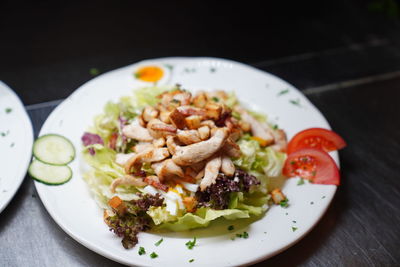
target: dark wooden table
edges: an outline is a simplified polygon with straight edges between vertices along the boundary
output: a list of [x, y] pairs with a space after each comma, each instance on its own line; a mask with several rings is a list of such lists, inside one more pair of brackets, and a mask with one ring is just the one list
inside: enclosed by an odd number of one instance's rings
[[[0, 78], [17, 92], [25, 104], [33, 123], [36, 136], [48, 115], [61, 100], [86, 81], [93, 77], [93, 67], [102, 73], [143, 59], [167, 56], [211, 56], [228, 58], [246, 63], [279, 76], [299, 88], [323, 113], [335, 131], [341, 134], [349, 146], [340, 152], [342, 184], [325, 216], [305, 238], [289, 249], [257, 266], [400, 266], [400, 185], [399, 178], [400, 124], [397, 117], [400, 113], [400, 26], [396, 1], [334, 1], [330, 3], [289, 3], [271, 4], [266, 8], [254, 3], [190, 2], [184, 1], [152, 3], [146, 2], [103, 1], [61, 4], [51, 1], [1, 1], [0, 6]], [[31, 179], [27, 176], [14, 199], [0, 215], [0, 266], [117, 266], [117, 264], [93, 252], [76, 242], [60, 229], [48, 214], [37, 195]]]

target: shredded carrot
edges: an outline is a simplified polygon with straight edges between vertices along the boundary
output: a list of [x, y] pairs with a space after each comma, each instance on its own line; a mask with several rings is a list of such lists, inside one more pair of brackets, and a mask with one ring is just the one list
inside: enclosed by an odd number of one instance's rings
[[268, 145], [268, 141], [262, 138], [255, 136], [253, 136], [250, 138], [256, 141], [260, 144], [260, 146], [264, 147]]

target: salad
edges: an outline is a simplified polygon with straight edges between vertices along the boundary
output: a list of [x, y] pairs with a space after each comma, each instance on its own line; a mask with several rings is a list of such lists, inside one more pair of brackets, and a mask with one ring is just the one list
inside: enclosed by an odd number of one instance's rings
[[250, 111], [240, 104], [234, 93], [222, 91], [199, 91], [194, 94], [177, 85], [172, 87], [147, 87], [138, 89], [130, 96], [123, 96], [117, 103], [109, 102], [105, 105], [103, 113], [95, 117], [92, 125], [82, 136], [84, 160], [92, 167], [84, 175], [84, 179], [100, 207], [104, 210], [104, 221], [113, 232], [122, 238], [122, 245], [126, 248], [131, 248], [138, 243], [138, 233], [152, 229], [164, 229], [174, 231], [182, 231], [207, 226], [213, 221], [219, 218], [230, 220], [261, 216], [266, 212], [270, 204], [287, 203], [287, 199], [279, 189], [268, 190], [269, 180], [281, 175], [285, 163], [287, 142], [285, 131], [269, 123], [265, 115]]

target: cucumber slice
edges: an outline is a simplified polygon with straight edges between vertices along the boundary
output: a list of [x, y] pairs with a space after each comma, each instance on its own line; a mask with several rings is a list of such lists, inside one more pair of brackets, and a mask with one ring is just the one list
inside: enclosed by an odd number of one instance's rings
[[40, 137], [36, 140], [33, 146], [33, 154], [36, 159], [45, 163], [53, 165], [65, 165], [72, 161], [75, 157], [75, 149], [72, 143], [66, 138], [60, 135], [54, 134], [48, 134]]
[[33, 179], [42, 183], [49, 185], [59, 185], [63, 184], [67, 182], [71, 179], [72, 175], [72, 171], [70, 167], [66, 165], [60, 166], [47, 164], [42, 162], [38, 160], [33, 160], [29, 167], [28, 172]]

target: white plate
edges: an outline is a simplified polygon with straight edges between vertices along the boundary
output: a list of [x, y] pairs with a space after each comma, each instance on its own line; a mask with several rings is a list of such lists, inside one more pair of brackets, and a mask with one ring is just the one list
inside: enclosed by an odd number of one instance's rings
[[[134, 249], [126, 250], [122, 247], [119, 238], [109, 231], [102, 218], [102, 210], [97, 207], [81, 177], [83, 161], [80, 153], [70, 165], [74, 174], [71, 181], [61, 186], [48, 186], [35, 182], [40, 197], [51, 216], [70, 236], [87, 247], [106, 257], [128, 265], [153, 266], [181, 266], [187, 264], [190, 259], [195, 259], [189, 266], [234, 266], [254, 263], [272, 256], [294, 244], [313, 228], [326, 210], [336, 191], [336, 186], [307, 184], [297, 187], [297, 179], [288, 179], [283, 188], [290, 201], [290, 205], [287, 209], [277, 206], [272, 207], [262, 219], [247, 226], [234, 222], [223, 225], [218, 224], [208, 229], [193, 230], [188, 232], [163, 234], [143, 233], [139, 234], [139, 243]], [[137, 80], [133, 74], [138, 67], [149, 65], [162, 66], [167, 73], [160, 82], [171, 84], [179, 83], [189, 89], [224, 89], [230, 91], [234, 90], [241, 101], [253, 108], [264, 112], [282, 128], [286, 130], [289, 138], [299, 131], [311, 127], [330, 128], [322, 114], [295, 88], [286, 82], [274, 76], [246, 65], [229, 60], [213, 58], [161, 58], [163, 59], [148, 60], [106, 73], [84, 84], [54, 110], [45, 123], [40, 134], [59, 133], [70, 139], [79, 152], [81, 145], [80, 139], [83, 133], [92, 122], [93, 116], [101, 112], [105, 103], [110, 100], [116, 100], [121, 96], [130, 94], [133, 88], [146, 84]], [[198, 239], [198, 244], [192, 251], [186, 248], [185, 243], [195, 235]], [[246, 230], [250, 234], [248, 239], [237, 238], [232, 242], [231, 237]], [[139, 246], [146, 247], [147, 255], [139, 256], [137, 252]], [[149, 255], [153, 250], [160, 256], [152, 260]], [[157, 247], [153, 244], [163, 236], [164, 242]], [[226, 227], [231, 224], [235, 225], [235, 231], [229, 232]], [[332, 153], [334, 159], [338, 162], [337, 153]]]
[[27, 114], [23, 105], [17, 95], [6, 85], [0, 81], [0, 159], [1, 165], [0, 182], [0, 212], [6, 207], [18, 189], [24, 179], [30, 159], [33, 140], [33, 132], [31, 122]]

